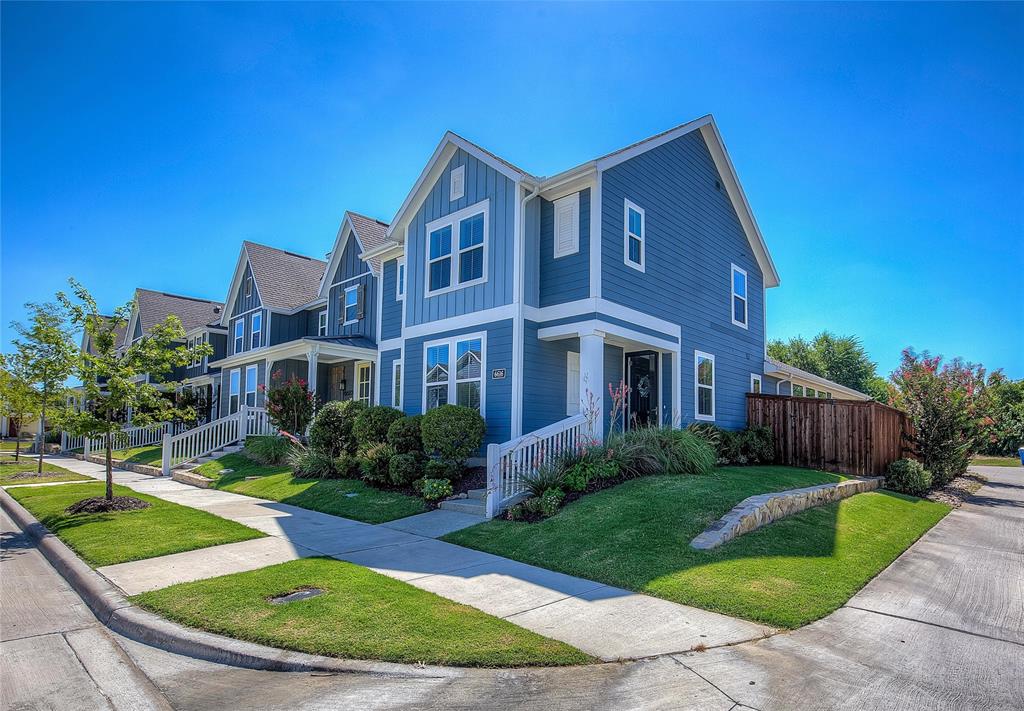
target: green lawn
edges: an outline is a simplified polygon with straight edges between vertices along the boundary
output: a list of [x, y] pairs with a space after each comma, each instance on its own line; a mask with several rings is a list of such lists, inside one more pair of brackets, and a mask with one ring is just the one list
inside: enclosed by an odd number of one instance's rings
[[1020, 467], [1024, 466], [1018, 457], [999, 457], [980, 456], [972, 458], [971, 465], [986, 466]]
[[[162, 445], [152, 445], [148, 446], [118, 450], [112, 451], [112, 459], [121, 460], [127, 462], [153, 466], [160, 466], [162, 458]], [[102, 456], [102, 451], [93, 453]]]
[[743, 618], [789, 628], [806, 624], [835, 610], [948, 512], [946, 505], [883, 491], [863, 494], [789, 517], [710, 551], [696, 551], [688, 545], [693, 538], [744, 498], [756, 494], [840, 480], [840, 475], [782, 467], [721, 467], [706, 477], [662, 476], [635, 480], [576, 501], [551, 518], [536, 525], [495, 520], [444, 536], [444, 540], [548, 568]]
[[42, 476], [24, 477], [17, 477], [21, 473], [27, 473], [36, 474], [38, 463], [37, 457], [23, 458], [16, 462], [12, 459], [0, 462], [0, 485], [11, 485], [69, 481], [90, 481], [89, 477], [75, 473], [44, 461], [43, 466], [43, 472]]
[[114, 486], [114, 495], [131, 496], [150, 502], [151, 506], [144, 510], [99, 514], [66, 514], [66, 507], [82, 499], [103, 494], [104, 483], [97, 482], [86, 484], [70, 484], [52, 487], [14, 488], [6, 490], [49, 529], [91, 565], [95, 567], [165, 555], [261, 537], [264, 533], [202, 511], [161, 500], [120, 486]]
[[[0, 451], [7, 452], [14, 452], [16, 449], [16, 441], [12, 440], [4, 440], [0, 442]], [[31, 440], [22, 440], [20, 449], [23, 452], [31, 446], [32, 442]]]
[[[472, 608], [443, 598], [353, 564], [326, 558], [307, 558], [233, 575], [176, 585], [133, 597], [136, 603], [180, 623], [245, 640], [303, 652], [356, 659], [374, 659], [398, 662], [494, 667], [583, 664], [594, 660], [583, 652]], [[270, 604], [269, 598], [310, 586], [326, 591], [321, 596], [284, 604]]]
[[[310, 479], [296, 477], [287, 466], [268, 466], [256, 464], [240, 454], [232, 454], [202, 465], [193, 471], [213, 480], [215, 488], [289, 504], [329, 514], [374, 524], [390, 521], [426, 511], [427, 507], [421, 499], [399, 493], [375, 489], [358, 480], [344, 479]], [[249, 481], [246, 477], [259, 477]], [[225, 474], [224, 469], [233, 470]]]

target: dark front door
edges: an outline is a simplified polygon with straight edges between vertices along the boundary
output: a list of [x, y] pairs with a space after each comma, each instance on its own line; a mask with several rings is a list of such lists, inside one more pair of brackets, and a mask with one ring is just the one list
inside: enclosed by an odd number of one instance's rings
[[658, 410], [658, 354], [650, 351], [643, 352], [626, 354], [626, 365], [629, 389], [627, 421], [629, 427], [659, 425]]

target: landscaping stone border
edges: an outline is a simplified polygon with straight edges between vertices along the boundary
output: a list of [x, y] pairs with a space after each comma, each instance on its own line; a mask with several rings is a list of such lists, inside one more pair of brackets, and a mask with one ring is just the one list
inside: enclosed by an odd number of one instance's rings
[[113, 584], [86, 564], [58, 538], [51, 533], [9, 494], [0, 488], [0, 507], [28, 537], [34, 541], [47, 560], [85, 602], [101, 623], [124, 637], [163, 650], [216, 663], [259, 670], [309, 672], [314, 671], [374, 674], [384, 677], [424, 678], [445, 678], [487, 672], [487, 669], [417, 665], [344, 659], [313, 655], [274, 648], [185, 627], [147, 611], [130, 602]]
[[[154, 477], [163, 477], [162, 469], [157, 467], [113, 459], [112, 466], [119, 469]], [[105, 466], [106, 462], [105, 457], [91, 455], [87, 458], [84, 454], [76, 453], [69, 453], [77, 459]]]
[[807, 509], [827, 504], [861, 493], [880, 488], [884, 482], [883, 477], [849, 479], [841, 482], [751, 496], [741, 502], [691, 541], [691, 547], [701, 550], [713, 549], [741, 535], [758, 529], [768, 524]]
[[199, 488], [208, 489], [213, 487], [213, 480], [209, 479], [198, 474], [193, 473], [187, 469], [176, 469], [171, 471], [171, 478], [175, 481], [193, 486]]

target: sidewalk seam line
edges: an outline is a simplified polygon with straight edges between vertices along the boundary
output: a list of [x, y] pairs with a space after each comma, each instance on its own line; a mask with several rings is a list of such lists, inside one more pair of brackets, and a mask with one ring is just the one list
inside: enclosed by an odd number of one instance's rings
[[974, 632], [942, 624], [900, 615], [848, 604], [843, 606], [847, 608], [865, 612], [926, 625], [981, 638], [1012, 644], [1019, 646], [1024, 646], [1024, 642], [1020, 642], [982, 633]]

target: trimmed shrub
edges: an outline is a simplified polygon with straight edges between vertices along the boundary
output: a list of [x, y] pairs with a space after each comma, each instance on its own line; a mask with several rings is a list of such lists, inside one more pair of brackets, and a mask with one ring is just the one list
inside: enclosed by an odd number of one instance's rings
[[460, 464], [437, 459], [427, 460], [425, 467], [425, 473], [426, 477], [434, 479], [444, 479], [457, 480], [461, 478], [463, 473], [463, 468]]
[[423, 417], [421, 423], [421, 434], [424, 448], [427, 453], [443, 460], [464, 466], [466, 460], [476, 452], [482, 444], [486, 429], [484, 419], [475, 409], [456, 405], [447, 404], [428, 411]]
[[347, 453], [343, 453], [334, 458], [333, 463], [336, 477], [346, 479], [358, 479], [361, 475], [361, 471], [359, 458], [354, 455]]
[[379, 405], [365, 408], [355, 419], [353, 424], [352, 433], [359, 446], [367, 446], [374, 443], [382, 443], [387, 442], [387, 437], [390, 426], [396, 421], [404, 417], [402, 412], [394, 408]]
[[285, 437], [277, 436], [250, 436], [246, 440], [242, 454], [247, 458], [259, 464], [276, 465], [285, 463], [293, 447], [292, 442]]
[[386, 443], [376, 443], [360, 449], [359, 462], [363, 480], [377, 486], [390, 484], [390, 475], [389, 471], [391, 459], [395, 454], [394, 448]]
[[389, 426], [387, 433], [387, 440], [399, 453], [406, 454], [422, 455], [424, 450], [421, 434], [421, 415], [400, 417]]
[[743, 431], [742, 449], [749, 463], [754, 464], [764, 464], [773, 462], [775, 457], [774, 446], [774, 436], [771, 428], [762, 425], [748, 428]]
[[558, 461], [543, 464], [533, 471], [525, 474], [522, 478], [524, 486], [533, 497], [539, 497], [549, 490], [560, 489], [564, 485], [566, 473]]
[[444, 479], [438, 479], [426, 478], [422, 480], [421, 487], [423, 498], [429, 501], [435, 501], [450, 496], [453, 490], [450, 480]]
[[915, 460], [909, 459], [902, 459], [892, 462], [889, 466], [885, 478], [885, 487], [896, 492], [918, 496], [922, 496], [928, 491], [932, 484], [932, 474], [924, 469], [923, 465]]
[[355, 454], [358, 444], [353, 435], [353, 427], [356, 419], [366, 406], [361, 402], [351, 400], [347, 401], [332, 401], [323, 405], [317, 413], [310, 428], [309, 442], [312, 448], [319, 449], [329, 453], [332, 458], [344, 453]]
[[293, 447], [288, 456], [287, 462], [297, 476], [307, 478], [318, 478], [323, 479], [336, 477], [336, 471], [334, 465], [334, 458], [329, 453], [316, 447]]
[[740, 432], [727, 430], [721, 430], [718, 454], [718, 464], [728, 464], [743, 465], [747, 464], [747, 459], [743, 451], [743, 437]]
[[397, 453], [391, 459], [389, 465], [389, 479], [391, 484], [395, 486], [406, 486], [411, 484], [422, 476], [422, 468], [420, 458], [413, 454], [405, 453]]

